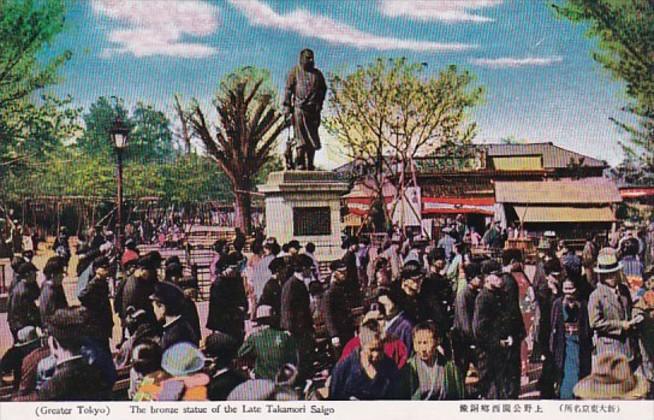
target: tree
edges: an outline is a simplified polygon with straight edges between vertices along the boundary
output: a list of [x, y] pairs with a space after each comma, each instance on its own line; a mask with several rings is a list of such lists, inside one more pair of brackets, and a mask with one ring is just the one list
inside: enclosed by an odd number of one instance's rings
[[26, 159], [39, 159], [38, 152], [43, 148], [49, 150], [67, 134], [70, 126], [65, 123], [70, 118], [75, 119], [75, 110], [71, 108], [62, 111], [60, 107], [69, 107], [70, 98], [60, 100], [48, 95], [36, 95], [40, 90], [57, 82], [57, 70], [71, 58], [71, 51], [65, 51], [46, 60], [38, 54], [63, 30], [65, 10], [64, 2], [56, 0], [46, 2], [26, 1], [0, 1], [0, 166], [0, 177], [24, 168]]
[[152, 106], [138, 101], [130, 116], [122, 98], [113, 97], [99, 97], [97, 101], [90, 106], [89, 110], [83, 117], [85, 128], [84, 132], [77, 144], [81, 151], [90, 156], [99, 157], [108, 157], [113, 156], [113, 146], [110, 142], [109, 132], [118, 116], [130, 130], [129, 145], [125, 155], [125, 162], [134, 161], [143, 163], [156, 161], [160, 162], [174, 158], [173, 135], [169, 120], [165, 114]]
[[593, 52], [593, 58], [605, 68], [615, 78], [625, 83], [626, 93], [630, 100], [622, 109], [627, 115], [625, 120], [610, 118], [629, 135], [629, 143], [621, 143], [626, 155], [625, 165], [630, 167], [637, 166], [644, 172], [654, 174], [654, 0], [568, 0], [552, 5], [557, 14], [575, 23], [588, 23], [587, 36], [599, 39], [598, 51]]
[[251, 193], [257, 173], [272, 159], [279, 135], [285, 128], [276, 93], [270, 85], [270, 79], [267, 72], [249, 66], [232, 73], [222, 80], [213, 104], [218, 116], [214, 130], [207, 122], [206, 115], [196, 100], [192, 102], [189, 114], [189, 120], [194, 133], [202, 142], [208, 155], [215, 161], [229, 179], [235, 199], [235, 216], [236, 226], [249, 233], [251, 229]]
[[418, 156], [455, 149], [471, 141], [476, 131], [476, 124], [467, 122], [467, 112], [481, 101], [483, 88], [472, 86], [473, 76], [467, 71], [459, 72], [455, 66], [450, 66], [440, 72], [437, 77], [425, 75], [425, 64], [410, 63], [404, 58], [384, 60], [380, 58], [365, 66], [359, 66], [355, 71], [345, 75], [331, 73], [329, 77], [330, 92], [328, 97], [330, 113], [325, 122], [326, 129], [340, 141], [348, 158], [359, 163], [381, 201], [383, 184], [389, 179], [384, 174], [399, 174], [394, 181], [400, 198], [409, 179], [408, 174], [413, 168], [413, 159]]

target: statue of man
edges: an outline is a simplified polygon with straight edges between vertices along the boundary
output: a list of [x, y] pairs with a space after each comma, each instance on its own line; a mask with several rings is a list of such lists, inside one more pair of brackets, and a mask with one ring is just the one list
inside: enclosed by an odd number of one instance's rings
[[297, 148], [297, 169], [314, 170], [314, 159], [315, 151], [321, 148], [318, 130], [320, 123], [320, 116], [326, 93], [326, 84], [323, 74], [315, 68], [313, 51], [309, 49], [303, 49], [300, 54], [299, 65], [295, 66], [289, 73], [287, 80], [283, 105], [286, 118], [293, 126]]

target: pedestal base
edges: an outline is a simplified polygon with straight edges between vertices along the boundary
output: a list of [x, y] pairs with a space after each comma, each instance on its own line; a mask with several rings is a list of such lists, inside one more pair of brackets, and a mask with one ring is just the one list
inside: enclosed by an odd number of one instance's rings
[[269, 174], [267, 183], [258, 187], [259, 191], [265, 194], [266, 235], [270, 237], [276, 237], [280, 245], [296, 238], [303, 246], [308, 242], [313, 242], [316, 246], [316, 257], [320, 260], [333, 260], [341, 257], [343, 252], [341, 246], [340, 197], [348, 191], [348, 184], [338, 180], [335, 173], [326, 171], [282, 171]]

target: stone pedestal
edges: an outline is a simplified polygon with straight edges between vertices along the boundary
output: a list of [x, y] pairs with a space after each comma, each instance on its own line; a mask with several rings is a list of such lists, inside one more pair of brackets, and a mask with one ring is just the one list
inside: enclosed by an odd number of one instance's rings
[[280, 245], [296, 238], [303, 246], [308, 242], [313, 242], [316, 246], [316, 257], [320, 260], [333, 260], [341, 257], [343, 252], [341, 246], [340, 197], [348, 191], [348, 184], [338, 180], [335, 172], [323, 171], [285, 171], [270, 173], [266, 184], [257, 187], [265, 196], [266, 236], [277, 238]]

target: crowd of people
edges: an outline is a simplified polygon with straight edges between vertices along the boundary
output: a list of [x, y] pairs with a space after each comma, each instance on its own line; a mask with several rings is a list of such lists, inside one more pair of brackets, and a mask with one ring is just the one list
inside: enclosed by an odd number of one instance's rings
[[[332, 262], [326, 275], [316, 257], [316, 245], [292, 240], [282, 245], [259, 232], [250, 244], [241, 232], [233, 241], [218, 241], [214, 244], [207, 318], [202, 321], [190, 289], [184, 286], [181, 261], [174, 256], [164, 260], [156, 250], [142, 256], [131, 238], [119, 252], [110, 236], [90, 234], [78, 249], [76, 304], [68, 301], [61, 282], [69, 264], [64, 254], [48, 259], [39, 285], [32, 252], [23, 253], [12, 261], [15, 275], [9, 289], [8, 326], [15, 343], [3, 357], [1, 371], [13, 376], [13, 400], [102, 400], [116, 398], [116, 382], [125, 374], [127, 398], [136, 401], [321, 399], [344, 400], [397, 399], [440, 400], [471, 399], [517, 399], [534, 365], [539, 367], [538, 391], [541, 398], [635, 399], [652, 397], [654, 386], [654, 289], [648, 265], [652, 244], [625, 230], [615, 243], [603, 244], [598, 236], [590, 237], [582, 250], [576, 251], [547, 231], [539, 242], [534, 274], [526, 274], [523, 251], [506, 248], [499, 259], [470, 252], [471, 231], [456, 224], [445, 227], [439, 240], [394, 233], [377, 247], [365, 236], [345, 239], [342, 258]], [[487, 231], [479, 240], [495, 247], [500, 239]], [[202, 322], [210, 333], [203, 336]]]

